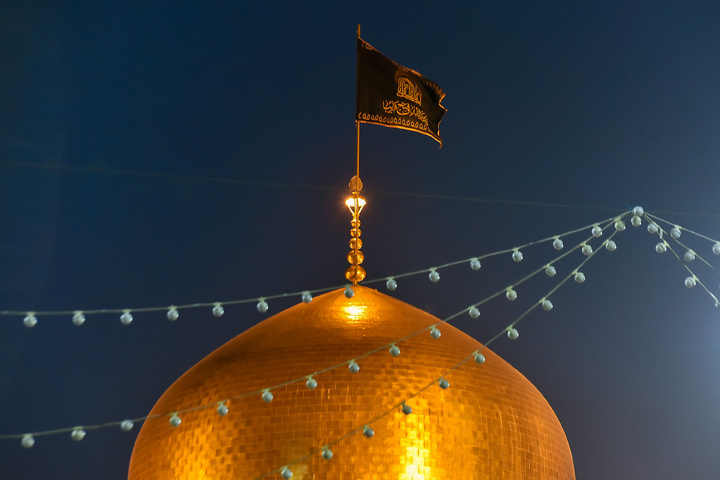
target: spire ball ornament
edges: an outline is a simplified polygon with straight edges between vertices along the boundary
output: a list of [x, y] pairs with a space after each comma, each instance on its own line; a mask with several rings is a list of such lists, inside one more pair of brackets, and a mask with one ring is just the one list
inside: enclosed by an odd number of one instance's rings
[[354, 285], [356, 285], [366, 278], [366, 270], [359, 265], [364, 262], [364, 255], [360, 250], [362, 245], [359, 215], [366, 203], [365, 199], [359, 194], [363, 186], [358, 174], [352, 177], [349, 186], [351, 193], [350, 197], [346, 199], [345, 203], [352, 215], [350, 236], [351, 234], [350, 247], [353, 249], [347, 254], [347, 259], [350, 265], [345, 272], [345, 278]]

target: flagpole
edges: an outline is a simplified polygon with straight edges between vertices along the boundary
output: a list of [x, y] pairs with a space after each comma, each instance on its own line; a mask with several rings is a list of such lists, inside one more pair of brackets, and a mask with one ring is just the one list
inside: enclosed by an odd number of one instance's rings
[[[345, 275], [346, 279], [356, 285], [365, 278], [366, 272], [362, 266], [360, 266], [364, 259], [364, 255], [360, 250], [362, 243], [359, 237], [361, 233], [359, 215], [366, 201], [360, 195], [362, 184], [359, 173], [360, 169], [360, 122], [356, 115], [356, 174], [351, 180], [349, 185], [351, 192], [351, 196], [346, 202], [352, 214], [351, 231], [351, 237], [350, 245], [352, 249], [348, 256], [348, 260], [351, 266], [347, 268]], [[358, 23], [357, 36], [359, 40], [360, 37], [360, 26]], [[359, 56], [357, 60], [359, 69]]]

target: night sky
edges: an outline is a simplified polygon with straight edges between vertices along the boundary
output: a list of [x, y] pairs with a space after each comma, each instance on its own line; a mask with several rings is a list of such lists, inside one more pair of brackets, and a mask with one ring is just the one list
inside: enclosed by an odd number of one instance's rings
[[[361, 175], [368, 204], [362, 214], [362, 240], [369, 285], [444, 319], [501, 290], [559, 255], [548, 242], [521, 249], [525, 260], [515, 264], [508, 253], [487, 258], [476, 273], [465, 263], [440, 270], [440, 282], [430, 283], [426, 269], [511, 248], [584, 227], [580, 233], [563, 237], [567, 250], [587, 239], [596, 221], [602, 226], [634, 206], [684, 228], [680, 240], [700, 257], [690, 264], [654, 250], [659, 237], [632, 226], [612, 237], [619, 247], [612, 254], [599, 246], [614, 230], [612, 224], [592, 244], [597, 252], [582, 268], [586, 282], [569, 281], [552, 295], [553, 311], [534, 310], [517, 324], [518, 341], [503, 337], [490, 347], [531, 380], [547, 399], [565, 428], [579, 479], [717, 480], [720, 470], [720, 316], [713, 299], [699, 286], [686, 289], [687, 265], [715, 296], [720, 293], [713, 243], [720, 238], [720, 166], [720, 5], [715, 1], [627, 1], [467, 2], [468, 7], [430, 2], [60, 2], [28, 0], [0, 4], [0, 311], [38, 312], [155, 307], [248, 299], [248, 303], [226, 306], [223, 318], [213, 318], [209, 308], [181, 309], [178, 321], [169, 322], [164, 311], [136, 312], [131, 326], [121, 326], [118, 313], [88, 315], [84, 326], [73, 326], [70, 314], [41, 315], [35, 328], [23, 327], [23, 315], [0, 315], [0, 436], [103, 423], [144, 416], [173, 381], [210, 352], [259, 321], [300, 301], [299, 295], [270, 301], [268, 315], [254, 309], [258, 297], [343, 286], [351, 222], [344, 200], [355, 166], [355, 44], [358, 23], [364, 40], [394, 60], [425, 75], [444, 89], [447, 112], [440, 126], [443, 148], [427, 135], [366, 124], [360, 131]], [[124, 479], [139, 426], [127, 434], [116, 427], [92, 431], [78, 444], [68, 434], [37, 436], [34, 448], [23, 449], [18, 439], [0, 440], [0, 477], [11, 479]], [[479, 320], [462, 314], [453, 324], [482, 342], [494, 337], [586, 258], [577, 250], [559, 265], [555, 282], [542, 274], [519, 287], [516, 303], [500, 297], [482, 305]], [[383, 278], [414, 271], [425, 272], [399, 280], [396, 292], [386, 292]], [[686, 249], [671, 243], [681, 257]]]

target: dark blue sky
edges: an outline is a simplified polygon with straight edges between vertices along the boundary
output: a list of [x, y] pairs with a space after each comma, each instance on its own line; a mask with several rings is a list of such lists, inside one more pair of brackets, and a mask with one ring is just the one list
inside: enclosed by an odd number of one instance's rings
[[[242, 299], [342, 285], [350, 226], [343, 198], [355, 165], [355, 31], [360, 22], [364, 39], [392, 59], [420, 72], [443, 87], [448, 111], [440, 127], [444, 148], [426, 136], [370, 125], [361, 127], [361, 172], [368, 204], [362, 215], [365, 264], [370, 280], [423, 269], [532, 242], [621, 214], [633, 205], [713, 239], [720, 238], [717, 186], [720, 182], [720, 6], [715, 2], [486, 2], [465, 6], [442, 6], [436, 2], [102, 2], [5, 2], [0, 14], [0, 310], [34, 311], [142, 307]], [[567, 432], [579, 479], [635, 478], [715, 480], [720, 469], [720, 380], [720, 327], [717, 310], [707, 293], [682, 285], [688, 271], [670, 255], [659, 256], [644, 225], [618, 234], [616, 253], [600, 252], [584, 268], [586, 283], [569, 282], [553, 296], [554, 310], [532, 313], [518, 325], [519, 341], [502, 340], [492, 348], [527, 376], [549, 400]], [[143, 416], [176, 378], [214, 349], [264, 318], [250, 305], [229, 306], [223, 319], [212, 318], [207, 309], [182, 311], [178, 322], [167, 322], [163, 312], [137, 313], [131, 326], [123, 327], [115, 315], [94, 315], [79, 329], [65, 316], [41, 316], [35, 329], [24, 328], [21, 316], [0, 316], [0, 434], [31, 432]], [[92, 432], [78, 445], [65, 434], [40, 438], [31, 450], [22, 449], [18, 441], [0, 441], [0, 464], [6, 478], [125, 478], [136, 431], [127, 435], [114, 428]], [[464, 265], [441, 271], [441, 282], [431, 285], [425, 274], [402, 280], [393, 295], [443, 318], [475, 303], [553, 258], [549, 243], [524, 250], [525, 261], [518, 266], [506, 255], [487, 261], [478, 273]], [[492, 337], [527, 308], [504, 301], [489, 303], [478, 321], [463, 315], [455, 324], [482, 342]], [[717, 272], [697, 261], [690, 266], [715, 294], [719, 293]], [[682, 239], [715, 266], [709, 242], [684, 232]], [[548, 289], [540, 280], [519, 291], [519, 300], [537, 301]], [[270, 301], [270, 313], [277, 313], [300, 299]], [[566, 240], [567, 248], [584, 239], [590, 230]]]

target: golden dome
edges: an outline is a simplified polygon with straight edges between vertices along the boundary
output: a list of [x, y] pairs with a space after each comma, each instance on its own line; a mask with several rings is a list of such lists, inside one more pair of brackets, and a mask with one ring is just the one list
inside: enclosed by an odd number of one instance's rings
[[[571, 480], [575, 478], [571, 453], [562, 427], [546, 400], [524, 376], [488, 349], [483, 350], [486, 360], [481, 366], [471, 360], [445, 376], [446, 372], [482, 345], [451, 325], [440, 324], [441, 337], [435, 340], [427, 331], [395, 344], [402, 352], [395, 357], [385, 349], [357, 360], [360, 370], [353, 375], [345, 365], [316, 375], [317, 387], [310, 390], [302, 380], [272, 390], [273, 401], [263, 402], [260, 393], [244, 396], [348, 361], [439, 322], [436, 317], [369, 288], [355, 286], [355, 295], [348, 300], [341, 289], [289, 308], [242, 333], [206, 357], [177, 380], [158, 401], [147, 419], [137, 438], [129, 469], [129, 480], [182, 479], [253, 479], [275, 472], [267, 477], [282, 479], [278, 469], [289, 464], [293, 479], [385, 479], [402, 480], [477, 479]], [[219, 416], [215, 406], [180, 413], [182, 423], [173, 429], [166, 414], [227, 400], [228, 414]], [[414, 397], [409, 397], [443, 375], [450, 385], [446, 390], [435, 383]], [[321, 448], [355, 431], [330, 447], [334, 456], [326, 461], [319, 453]], [[373, 421], [374, 437], [363, 436], [363, 426]], [[407, 399], [413, 413], [405, 415], [397, 405]], [[372, 421], [390, 409], [389, 414]]]

